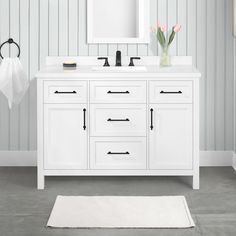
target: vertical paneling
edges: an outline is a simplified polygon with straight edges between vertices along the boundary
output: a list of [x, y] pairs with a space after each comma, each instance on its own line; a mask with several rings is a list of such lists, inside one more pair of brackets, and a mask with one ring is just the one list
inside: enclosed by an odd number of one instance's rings
[[131, 56], [136, 56], [137, 54], [137, 45], [135, 44], [129, 44], [128, 47], [128, 55]]
[[[197, 26], [197, 1], [199, 0], [188, 0], [186, 1], [187, 5], [187, 20], [185, 26], [187, 30], [187, 42], [186, 40], [187, 46], [187, 55], [189, 55], [193, 56], [193, 60], [194, 64], [196, 64], [197, 52], [196, 47], [197, 49], [197, 40], [196, 42], [197, 32], [196, 28]], [[210, 12], [213, 12], [214, 10], [215, 9], [211, 9]], [[208, 0], [205, 2], [209, 2]], [[199, 31], [198, 33], [200, 33]], [[204, 31], [203, 33], [205, 33]]]
[[59, 44], [58, 42], [59, 48], [59, 56], [68, 56], [69, 52], [68, 42], [69, 34], [69, 21], [68, 23], [69, 18], [68, 5], [68, 1], [66, 0], [59, 0], [59, 13], [58, 17], [59, 27]]
[[119, 49], [122, 53], [122, 55], [127, 56], [128, 54], [128, 49], [127, 44], [119, 44], [117, 48], [118, 48], [118, 51]]
[[59, 52], [59, 0], [48, 0], [49, 2], [49, 23], [48, 21], [49, 27], [49, 55], [52, 56], [58, 56]]
[[215, 150], [215, 95], [215, 75], [216, 77], [215, 69], [216, 63], [215, 56], [216, 58], [215, 34], [216, 30], [215, 17], [216, 1], [214, 0], [208, 0], [207, 3], [207, 33], [206, 31], [207, 37], [207, 73], [206, 94], [207, 94], [206, 101], [206, 120], [207, 124], [206, 131], [206, 139], [207, 149], [210, 150]]
[[[207, 79], [206, 75], [207, 63], [206, 65], [207, 49], [206, 40], [207, 36], [206, 32], [207, 32], [206, 24], [207, 18], [207, 14], [206, 1], [204, 0], [198, 0], [197, 3], [197, 10], [198, 14], [197, 23], [197, 32], [202, 32], [198, 34], [197, 35], [197, 66], [201, 72], [202, 76], [200, 82], [200, 105], [201, 109], [200, 116], [200, 146], [201, 150], [206, 150], [206, 127], [207, 129], [206, 122], [206, 85]], [[186, 46], [182, 47], [179, 48], [183, 50], [184, 51], [179, 50], [181, 56], [182, 55], [186, 55], [181, 53], [187, 52], [186, 51]], [[180, 38], [181, 33], [179, 36], [178, 40], [178, 44], [179, 44], [181, 39]], [[187, 35], [187, 33], [184, 39], [186, 43]], [[182, 0], [179, 0], [179, 4]]]
[[[40, 66], [43, 67], [45, 63], [45, 58], [49, 53], [49, 13], [49, 4], [48, 0], [40, 0]], [[28, 6], [26, 5], [23, 9], [22, 7], [22, 11], [26, 11], [24, 12], [26, 15], [28, 7]]]
[[108, 54], [108, 49], [107, 44], [101, 44], [98, 46], [98, 52], [99, 50], [98, 54], [101, 56], [107, 56]]
[[79, 1], [77, 0], [71, 0], [69, 1], [68, 2], [68, 8], [69, 12], [68, 13], [69, 20], [68, 21], [69, 34], [68, 38], [69, 37], [68, 41], [69, 53], [70, 56], [75, 56], [77, 55], [78, 47], [78, 16], [78, 11], [77, 13]]
[[226, 1], [226, 14], [225, 33], [228, 37], [226, 39], [225, 49], [226, 55], [225, 61], [226, 65], [225, 82], [225, 132], [225, 149], [228, 150], [232, 150], [233, 148], [234, 137], [232, 128], [234, 124], [234, 115], [233, 117], [234, 109], [234, 95], [233, 97], [234, 91], [234, 82], [232, 78], [234, 77], [234, 53], [233, 55], [234, 47], [234, 43], [232, 35], [233, 23], [233, 10], [232, 12], [233, 6], [233, 1], [229, 0], [231, 1]]
[[[86, 0], [0, 0], [0, 43], [12, 36], [19, 43], [21, 47], [21, 60], [31, 84], [30, 88], [20, 105], [9, 111], [6, 99], [0, 93], [0, 150], [36, 150], [36, 89], [34, 76], [38, 69], [44, 66], [46, 56], [70, 55], [74, 56], [115, 55], [116, 50], [121, 50], [123, 55], [141, 55], [139, 56], [160, 54], [155, 37], [151, 37], [150, 45], [144, 44], [139, 45], [133, 44], [98, 44], [87, 45], [86, 14]], [[150, 26], [156, 26], [158, 21], [171, 27], [176, 23], [182, 24], [182, 29], [171, 46], [170, 52], [174, 55], [192, 55], [194, 62], [203, 74], [200, 84], [200, 101], [201, 105], [200, 120], [200, 145], [202, 150], [232, 150], [234, 141], [233, 133], [234, 127], [234, 77], [232, 23], [232, 0], [150, 0]], [[14, 47], [10, 50], [7, 45], [3, 50], [5, 56], [16, 54]]]
[[[156, 1], [158, 2], [158, 21], [159, 23], [167, 25], [168, 23], [167, 10], [168, 10], [167, 6], [168, 8], [168, 2], [165, 0], [160, 0]], [[158, 51], [161, 52], [160, 46], [158, 46]]]
[[29, 32], [30, 30], [29, 37], [30, 37], [29, 42], [30, 49], [29, 53], [30, 63], [29, 61], [30, 69], [30, 84], [29, 97], [30, 101], [29, 106], [29, 149], [34, 151], [37, 147], [36, 148], [37, 119], [37, 113], [36, 100], [37, 100], [36, 96], [37, 92], [36, 87], [36, 82], [34, 79], [34, 77], [39, 68], [39, 35], [40, 37], [39, 30], [39, 26], [40, 4], [40, 0], [35, 0], [31, 1], [31, 0], [28, 2], [30, 3], [29, 8], [30, 9], [29, 14]]
[[224, 150], [225, 148], [225, 134], [224, 130], [225, 118], [225, 98], [224, 100], [225, 94], [225, 46], [224, 48], [225, 42], [225, 36], [224, 32], [225, 28], [225, 19], [224, 15], [225, 7], [224, 1], [220, 0], [216, 0], [216, 7], [215, 22], [216, 20], [215, 37], [217, 38], [216, 43], [215, 53], [216, 53], [216, 65], [215, 72], [216, 70], [215, 83], [215, 142], [216, 150]]
[[108, 55], [113, 56], [114, 56], [116, 52], [118, 49], [117, 44], [108, 44]]
[[[13, 107], [10, 112], [10, 123], [9, 127], [10, 137], [10, 147], [8, 147], [12, 150], [19, 150], [19, 106], [13, 106]], [[10, 34], [18, 43], [19, 41], [19, 12], [20, 14], [19, 7], [19, 0], [11, 0], [10, 3]], [[16, 56], [18, 52], [16, 47], [10, 47], [10, 54], [13, 58], [14, 57]]]
[[[151, 24], [150, 30], [151, 32], [151, 27], [157, 27], [158, 17], [157, 9], [158, 9], [157, 5], [158, 1], [156, 0], [150, 0], [150, 26]], [[150, 56], [157, 55], [158, 49], [158, 48], [155, 35], [151, 33], [150, 36], [151, 41], [149, 45], [148, 55]]]
[[[4, 96], [0, 93], [0, 110], [1, 108], [0, 115], [0, 146], [1, 150], [8, 150], [10, 145], [10, 116], [7, 102]], [[1, 33], [0, 38], [2, 42], [7, 40], [9, 38], [10, 34], [10, 2], [5, 0], [0, 0], [1, 5], [0, 6], [0, 24], [1, 28], [0, 31]], [[9, 56], [9, 47], [7, 44], [2, 50], [2, 54], [6, 56]]]
[[[21, 49], [21, 61], [26, 74], [29, 80], [29, 0], [20, 0], [20, 19], [19, 23], [20, 31], [20, 39], [19, 41]], [[20, 105], [20, 109], [19, 128], [20, 135], [19, 140], [20, 146], [20, 150], [25, 150], [29, 149], [29, 96], [29, 92], [28, 90], [22, 101]], [[48, 45], [48, 41], [46, 41], [44, 45]], [[43, 55], [47, 55], [48, 51], [44, 53], [43, 54]], [[44, 0], [41, 2], [45, 2]], [[42, 63], [44, 63], [42, 59]], [[44, 52], [44, 50], [41, 51]]]
[[78, 41], [79, 46], [78, 55], [83, 56], [87, 56], [88, 54], [88, 46], [86, 43], [87, 36], [86, 23], [87, 22], [86, 17], [86, 0], [79, 0], [78, 3], [79, 3], [78, 12], [79, 19], [78, 36], [79, 34], [78, 38], [79, 42]]
[[98, 45], [96, 44], [90, 44], [88, 47], [88, 55], [90, 56], [94, 56], [98, 55], [99, 49], [98, 50]]
[[[177, 41], [177, 55], [182, 56], [187, 54], [187, 27], [184, 27], [183, 22], [187, 22], [187, 1], [189, 0], [177, 0], [177, 21], [175, 22], [182, 24], [183, 26], [181, 30], [181, 33], [177, 34], [176, 43]], [[204, 15], [202, 15], [202, 11], [199, 11], [198, 20], [203, 20], [206, 18], [200, 18]], [[197, 32], [201, 32], [201, 29], [199, 28], [198, 27]], [[202, 2], [202, 0], [198, 0], [197, 3]], [[204, 27], [204, 23], [200, 25], [202, 26], [200, 27]], [[200, 9], [204, 11], [205, 8]]]
[[[167, 23], [168, 29], [172, 30], [171, 29], [177, 22], [177, 0], [167, 0], [167, 19], [168, 25]], [[177, 51], [177, 42], [178, 41], [174, 40], [170, 48], [170, 54], [172, 55], [176, 55]]]

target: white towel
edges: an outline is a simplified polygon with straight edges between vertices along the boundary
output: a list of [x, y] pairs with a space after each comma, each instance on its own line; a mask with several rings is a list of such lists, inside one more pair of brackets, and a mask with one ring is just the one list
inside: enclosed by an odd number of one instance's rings
[[25, 94], [29, 86], [29, 83], [26, 75], [23, 70], [23, 67], [19, 59], [20, 58], [4, 58], [0, 66], [0, 91], [5, 95], [8, 100], [9, 108], [11, 108], [13, 103], [18, 105]]

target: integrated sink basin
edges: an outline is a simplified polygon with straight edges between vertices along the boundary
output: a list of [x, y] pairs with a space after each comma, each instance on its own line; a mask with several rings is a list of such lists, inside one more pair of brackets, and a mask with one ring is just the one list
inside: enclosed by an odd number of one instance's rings
[[147, 67], [143, 66], [114, 66], [106, 67], [98, 66], [94, 66], [96, 67], [92, 67], [93, 72], [94, 71], [109, 72], [143, 72], [147, 71]]

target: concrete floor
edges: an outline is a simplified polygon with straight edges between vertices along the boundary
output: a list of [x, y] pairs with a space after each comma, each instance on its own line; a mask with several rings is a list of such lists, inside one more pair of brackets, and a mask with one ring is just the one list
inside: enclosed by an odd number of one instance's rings
[[[236, 172], [231, 168], [201, 168], [201, 189], [198, 191], [192, 191], [189, 178], [163, 177], [76, 177], [52, 177], [46, 179], [46, 189], [42, 191], [36, 190], [36, 168], [0, 168], [0, 236], [95, 236], [179, 236], [203, 235], [236, 236]], [[55, 229], [45, 228], [45, 226], [57, 195], [136, 195], [140, 196], [181, 195], [185, 195], [187, 199], [193, 218], [197, 226], [193, 229], [147, 229], [86, 229]]]

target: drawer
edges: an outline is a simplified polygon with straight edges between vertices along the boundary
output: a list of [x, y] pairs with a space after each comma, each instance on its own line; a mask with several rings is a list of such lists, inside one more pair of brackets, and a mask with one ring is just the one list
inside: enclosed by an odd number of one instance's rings
[[149, 95], [150, 103], [192, 103], [192, 82], [190, 81], [151, 81], [149, 85]]
[[90, 168], [93, 169], [146, 169], [146, 138], [91, 138], [90, 149]]
[[146, 105], [140, 104], [121, 104], [111, 104], [113, 105], [105, 104], [92, 104], [90, 107], [90, 116], [91, 136], [146, 136]]
[[47, 103], [86, 103], [87, 101], [87, 82], [85, 81], [45, 81], [44, 84], [44, 102]]
[[90, 99], [91, 103], [146, 103], [146, 81], [92, 81], [90, 84]]

